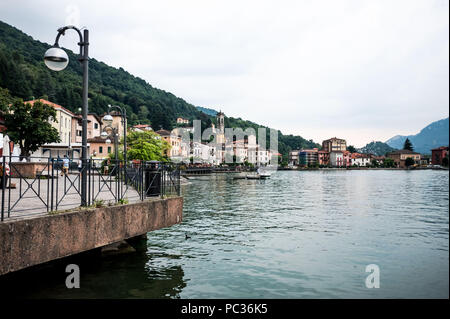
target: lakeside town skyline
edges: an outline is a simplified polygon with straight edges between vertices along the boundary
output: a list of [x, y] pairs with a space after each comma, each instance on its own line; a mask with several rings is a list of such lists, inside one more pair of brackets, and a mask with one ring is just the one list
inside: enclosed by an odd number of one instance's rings
[[[437, 145], [430, 150], [431, 156], [427, 153], [414, 152], [414, 146], [407, 138], [403, 149], [391, 148], [383, 154], [375, 154], [358, 150], [354, 146], [347, 143], [346, 139], [334, 137], [322, 141], [321, 147], [296, 149], [289, 151], [288, 156], [283, 157], [278, 151], [267, 146], [272, 144], [272, 135], [269, 144], [264, 140], [258, 140], [255, 132], [230, 129], [225, 127], [225, 114], [221, 111], [216, 114], [214, 123], [202, 133], [201, 128], [201, 121], [197, 120], [192, 121], [178, 116], [176, 122], [179, 126], [169, 131], [162, 127], [158, 130], [154, 130], [150, 124], [142, 124], [128, 125], [122, 114], [113, 111], [99, 115], [92, 112], [88, 114], [87, 138], [88, 146], [88, 157], [94, 160], [104, 160], [110, 157], [124, 146], [105, 138], [102, 134], [108, 126], [112, 128], [117, 132], [118, 141], [123, 139], [125, 131], [132, 132], [154, 132], [157, 138], [167, 142], [168, 148], [162, 152], [172, 162], [215, 165], [248, 163], [255, 166], [277, 165], [296, 167], [393, 167], [404, 168], [408, 166], [424, 167], [431, 164], [448, 166], [448, 145]], [[62, 106], [44, 99], [38, 99], [24, 102], [32, 107], [37, 102], [47, 105], [55, 110], [56, 114], [55, 118], [49, 122], [59, 135], [59, 142], [45, 143], [30, 155], [39, 161], [47, 157], [52, 158], [60, 158], [67, 156], [77, 162], [81, 153], [82, 136], [81, 115], [74, 113]], [[19, 161], [22, 153], [18, 144], [9, 147], [12, 151], [13, 161]], [[4, 146], [9, 140], [7, 135], [1, 134], [1, 150], [3, 155]], [[109, 126], [104, 123], [106, 114], [112, 115]], [[0, 132], [5, 131], [4, 120], [0, 116]], [[204, 138], [214, 137], [208, 143]], [[408, 157], [414, 160], [406, 165]], [[196, 130], [200, 130], [200, 134], [196, 134]], [[407, 141], [410, 146], [406, 146]]]

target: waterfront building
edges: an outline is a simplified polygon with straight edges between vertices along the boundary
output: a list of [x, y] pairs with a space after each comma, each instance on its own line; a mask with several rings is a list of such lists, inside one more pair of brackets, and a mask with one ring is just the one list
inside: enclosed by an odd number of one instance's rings
[[432, 154], [431, 159], [431, 163], [434, 165], [443, 165], [443, 159], [449, 155], [449, 147], [447, 146], [442, 146], [431, 150]]
[[391, 158], [395, 162], [396, 166], [402, 168], [406, 167], [405, 162], [407, 158], [411, 158], [415, 161], [415, 165], [420, 165], [421, 155], [422, 154], [408, 150], [396, 150], [398, 151], [394, 151], [387, 154], [387, 157]]
[[328, 166], [330, 163], [330, 153], [326, 151], [322, 150], [319, 150], [318, 153], [318, 157], [319, 165]]
[[371, 163], [371, 156], [370, 154], [356, 153], [352, 153], [351, 156], [351, 166], [355, 166], [354, 165], [362, 167], [369, 166]]
[[173, 132], [166, 130], [162, 129], [155, 132], [162, 137], [161, 138], [169, 143], [170, 147], [168, 151], [165, 155], [171, 158], [175, 159], [181, 157], [181, 137]]
[[329, 153], [329, 160], [332, 167], [342, 167], [344, 166], [344, 162], [343, 151], [333, 151]]
[[212, 148], [208, 145], [204, 143], [197, 142], [193, 142], [192, 145], [192, 155], [194, 159], [194, 162], [198, 162], [210, 164], [214, 163], [215, 159], [214, 152]]
[[233, 147], [232, 150], [234, 158], [236, 163], [241, 163], [245, 162], [248, 158], [248, 143], [244, 140], [237, 140], [231, 143]]
[[431, 162], [431, 155], [421, 155], [421, 158], [419, 162], [421, 166], [426, 166], [430, 164]]
[[299, 164], [299, 150], [294, 150], [289, 152], [289, 159], [288, 161], [289, 165], [296, 166], [300, 165]]
[[343, 166], [347, 167], [351, 166], [351, 157], [352, 153], [349, 151], [344, 151], [343, 154]]
[[342, 151], [340, 152], [346, 151], [346, 140], [333, 137], [333, 138], [326, 140], [325, 139], [322, 143], [322, 149], [323, 151], [331, 153], [333, 151]]
[[318, 148], [313, 148], [315, 149], [303, 149], [299, 151], [298, 156], [298, 162], [300, 166], [313, 166], [319, 163]]
[[220, 111], [216, 115], [217, 128], [213, 123], [212, 126], [212, 132], [214, 135], [214, 142], [212, 143], [214, 150], [214, 164], [219, 165], [225, 162], [226, 148], [225, 127], [225, 117], [224, 113]]

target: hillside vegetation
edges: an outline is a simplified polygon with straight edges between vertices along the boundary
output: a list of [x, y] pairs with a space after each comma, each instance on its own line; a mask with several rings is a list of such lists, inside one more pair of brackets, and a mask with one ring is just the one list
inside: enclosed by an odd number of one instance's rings
[[[60, 104], [76, 113], [82, 105], [82, 70], [75, 54], [71, 50], [66, 50], [70, 60], [69, 64], [66, 69], [60, 72], [55, 72], [48, 69], [43, 62], [43, 55], [50, 45], [36, 40], [14, 27], [0, 21], [0, 87], [8, 89], [11, 95], [26, 100], [37, 98], [45, 98], [53, 102]], [[91, 57], [89, 64], [89, 111], [101, 114], [107, 111], [107, 104], [118, 105], [126, 108], [129, 125], [150, 123], [155, 130], [162, 128], [169, 130], [176, 126], [176, 118], [181, 117], [191, 120], [198, 119], [202, 121], [202, 128], [209, 126], [214, 119], [214, 110], [206, 108], [198, 108], [171, 93], [154, 87], [144, 80], [129, 73], [122, 68], [114, 68]], [[290, 149], [317, 147], [318, 145], [299, 136], [283, 135], [279, 131], [279, 150], [286, 160]], [[230, 117], [226, 117], [226, 127], [256, 128], [263, 127], [255, 123]]]

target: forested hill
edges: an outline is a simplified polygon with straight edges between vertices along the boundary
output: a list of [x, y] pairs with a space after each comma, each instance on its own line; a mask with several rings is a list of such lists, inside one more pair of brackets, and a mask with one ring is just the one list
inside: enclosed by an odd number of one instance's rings
[[[48, 69], [43, 62], [43, 55], [50, 45], [36, 40], [17, 29], [0, 21], [0, 86], [8, 89], [14, 95], [26, 99], [34, 97], [48, 96], [48, 99], [75, 111], [82, 105], [81, 95], [82, 91], [82, 70], [75, 54], [71, 50], [66, 50], [70, 60], [68, 67], [60, 72], [55, 72]], [[178, 115], [189, 119], [198, 118], [201, 114], [194, 106], [168, 92], [153, 87], [144, 80], [134, 76], [121, 68], [117, 69], [91, 58], [89, 64], [89, 105], [90, 111], [100, 113], [106, 111], [107, 104], [115, 104], [127, 107], [130, 123], [145, 122], [151, 121], [154, 127], [170, 128], [170, 124], [174, 122]]]
[[396, 149], [391, 147], [385, 143], [378, 141], [374, 141], [370, 143], [369, 143], [365, 146], [359, 149], [358, 148], [358, 152], [369, 154], [373, 154], [379, 156], [383, 156], [387, 153], [394, 151]]
[[[82, 106], [82, 70], [75, 54], [71, 50], [66, 50], [70, 60], [68, 67], [60, 72], [55, 72], [48, 69], [43, 62], [43, 55], [50, 45], [36, 40], [14, 27], [0, 21], [0, 87], [8, 89], [11, 95], [22, 98], [26, 100], [43, 97], [51, 101], [62, 105], [75, 112]], [[177, 117], [182, 117], [190, 120], [200, 119], [205, 126], [209, 125], [213, 119], [209, 109], [205, 109], [206, 114], [192, 105], [170, 93], [153, 87], [143, 79], [134, 76], [121, 68], [115, 68], [90, 57], [89, 68], [89, 111], [101, 114], [105, 112], [108, 104], [119, 105], [126, 108], [129, 124], [141, 124], [150, 123], [154, 129], [173, 129]], [[279, 136], [279, 150], [286, 158], [288, 150], [317, 146], [313, 141], [308, 141], [299, 136]], [[260, 126], [254, 123], [229, 117], [229, 125], [239, 125], [243, 128]]]

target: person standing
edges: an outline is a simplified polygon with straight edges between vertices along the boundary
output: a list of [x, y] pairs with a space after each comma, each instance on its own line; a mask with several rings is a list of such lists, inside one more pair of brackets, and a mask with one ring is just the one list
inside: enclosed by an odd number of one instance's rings
[[64, 157], [62, 161], [63, 161], [63, 165], [61, 173], [61, 176], [65, 175], [67, 176], [69, 168], [69, 162], [70, 162], [68, 157], [66, 156], [68, 155], [64, 155]]
[[82, 171], [82, 160], [80, 157], [78, 160], [78, 168], [79, 174], [81, 177]]

